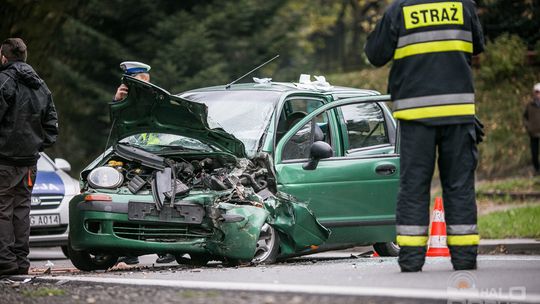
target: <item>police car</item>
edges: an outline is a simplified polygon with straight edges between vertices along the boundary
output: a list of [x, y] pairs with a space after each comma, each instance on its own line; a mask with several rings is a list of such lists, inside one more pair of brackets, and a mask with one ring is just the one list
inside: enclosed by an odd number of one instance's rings
[[57, 158], [53, 161], [44, 153], [40, 153], [40, 157], [37, 165], [38, 171], [31, 198], [30, 227], [30, 246], [35, 247], [41, 247], [62, 246], [62, 251], [67, 255], [68, 225], [69, 219], [68, 204], [72, 197], [80, 192], [79, 182], [66, 173], [71, 170], [71, 166], [66, 160]]

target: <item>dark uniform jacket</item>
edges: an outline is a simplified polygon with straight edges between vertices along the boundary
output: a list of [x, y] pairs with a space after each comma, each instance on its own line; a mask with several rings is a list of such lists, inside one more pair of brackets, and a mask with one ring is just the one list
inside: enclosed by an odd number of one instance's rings
[[39, 157], [39, 152], [55, 143], [58, 132], [57, 125], [57, 115], [50, 91], [45, 83], [36, 73], [31, 66], [23, 62], [15, 61], [0, 67], [0, 164], [14, 166], [31, 166], [36, 164]]
[[524, 114], [524, 121], [527, 131], [531, 137], [540, 137], [540, 101], [534, 101], [527, 104]]
[[388, 90], [394, 102], [394, 117], [398, 119], [419, 121], [429, 125], [438, 125], [474, 122], [475, 109], [474, 102], [474, 91], [471, 67], [471, 57], [482, 52], [484, 48], [483, 34], [477, 15], [474, 1], [445, 1], [397, 0], [387, 9], [383, 17], [369, 37], [365, 48], [365, 52], [370, 62], [376, 66], [381, 66], [394, 59], [390, 74]]

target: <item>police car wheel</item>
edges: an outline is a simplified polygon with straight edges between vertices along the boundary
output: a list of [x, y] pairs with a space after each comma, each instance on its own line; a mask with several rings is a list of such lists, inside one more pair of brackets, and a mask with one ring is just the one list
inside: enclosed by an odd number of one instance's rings
[[117, 264], [118, 256], [107, 254], [92, 254], [86, 251], [80, 251], [74, 250], [68, 243], [68, 252], [69, 258], [74, 266], [78, 269], [83, 271], [106, 270]]
[[373, 246], [375, 251], [382, 257], [395, 257], [399, 255], [399, 247], [396, 243], [392, 242], [389, 242], [385, 243], [375, 243]]

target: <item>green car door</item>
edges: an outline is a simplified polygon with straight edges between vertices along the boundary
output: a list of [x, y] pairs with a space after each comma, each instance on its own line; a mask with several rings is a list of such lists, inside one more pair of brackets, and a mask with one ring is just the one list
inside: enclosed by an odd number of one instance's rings
[[[275, 152], [275, 167], [279, 190], [296, 196], [300, 201], [305, 201], [321, 223], [332, 231], [328, 244], [371, 244], [377, 242], [391, 242], [395, 240], [395, 208], [399, 179], [399, 156], [396, 152], [396, 128], [395, 123], [383, 102], [390, 101], [389, 96], [371, 96], [344, 99], [327, 104], [310, 113], [287, 132], [277, 146]], [[314, 141], [324, 141], [333, 148], [333, 156], [320, 161], [314, 170], [306, 170], [302, 167], [308, 160], [310, 147]]]

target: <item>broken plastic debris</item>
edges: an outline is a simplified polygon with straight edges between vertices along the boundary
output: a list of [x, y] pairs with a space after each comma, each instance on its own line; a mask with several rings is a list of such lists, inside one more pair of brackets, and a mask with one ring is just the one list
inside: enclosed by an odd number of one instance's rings
[[301, 74], [297, 87], [301, 89], [305, 89], [323, 91], [327, 91], [332, 89], [333, 87], [326, 80], [324, 76], [314, 76], [315, 80], [316, 81], [311, 81], [311, 75], [307, 74]]
[[313, 77], [317, 80], [311, 83], [317, 85], [315, 86], [328, 87], [332, 87], [326, 80], [325, 76], [315, 76]]
[[301, 74], [299, 79], [299, 83], [302, 84], [310, 84], [311, 82], [311, 75], [309, 74]]
[[271, 86], [271, 82], [272, 78], [261, 78], [253, 77], [253, 81], [257, 84], [254, 86], [258, 87], [263, 86]]

